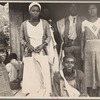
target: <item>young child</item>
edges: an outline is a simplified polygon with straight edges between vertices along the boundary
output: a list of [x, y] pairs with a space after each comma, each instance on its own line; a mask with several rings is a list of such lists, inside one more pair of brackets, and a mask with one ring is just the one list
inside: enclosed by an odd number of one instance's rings
[[23, 71], [22, 66], [22, 62], [17, 60], [17, 55], [15, 53], [11, 53], [8, 57], [8, 62], [9, 62], [6, 66], [7, 71], [10, 79], [10, 86], [12, 90], [14, 90], [20, 88], [20, 83], [22, 79], [22, 69]]

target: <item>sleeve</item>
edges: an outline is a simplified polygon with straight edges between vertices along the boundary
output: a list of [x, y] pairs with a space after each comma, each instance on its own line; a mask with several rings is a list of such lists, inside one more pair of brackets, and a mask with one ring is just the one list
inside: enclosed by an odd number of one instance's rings
[[69, 97], [68, 92], [65, 88], [65, 83], [63, 79], [60, 80], [60, 85], [61, 97]]
[[16, 59], [12, 59], [10, 63], [17, 69], [15, 70], [19, 70], [19, 64], [17, 60]]
[[84, 20], [82, 23], [82, 34], [85, 30], [85, 24], [86, 24]]
[[51, 34], [49, 24], [47, 21], [45, 21], [46, 25], [45, 23], [46, 26], [45, 30], [46, 38], [44, 42], [46, 42], [48, 45], [50, 43], [52, 36], [51, 38]]
[[85, 28], [87, 23], [85, 22], [87, 21], [83, 21], [82, 24], [82, 28], [81, 41], [81, 57], [83, 61], [84, 59], [84, 53], [85, 41]]
[[9, 62], [6, 66], [5, 66], [8, 73], [8, 74], [11, 73], [11, 66]]
[[20, 28], [20, 32], [19, 36], [20, 38], [20, 43], [25, 47], [26, 44], [24, 32], [24, 23], [22, 23]]

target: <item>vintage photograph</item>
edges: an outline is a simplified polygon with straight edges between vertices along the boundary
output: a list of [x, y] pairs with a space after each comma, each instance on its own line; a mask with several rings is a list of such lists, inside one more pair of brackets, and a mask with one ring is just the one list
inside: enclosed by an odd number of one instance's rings
[[12, 1], [5, 2], [1, 1], [0, 4], [0, 97], [9, 97], [18, 98], [16, 97], [25, 98], [66, 98], [74, 98], [83, 97], [87, 98], [96, 97], [100, 97], [100, 10], [100, 3], [94, 2], [67, 2], [63, 2], [33, 1], [28, 2], [24, 1], [16, 1], [12, 2]]

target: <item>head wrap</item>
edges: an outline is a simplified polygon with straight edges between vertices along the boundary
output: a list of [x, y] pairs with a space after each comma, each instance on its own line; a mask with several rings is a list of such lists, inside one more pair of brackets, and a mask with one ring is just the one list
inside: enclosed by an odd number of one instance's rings
[[41, 11], [41, 5], [37, 2], [32, 2], [29, 6], [29, 12], [31, 8], [32, 7], [36, 5], [40, 8]]

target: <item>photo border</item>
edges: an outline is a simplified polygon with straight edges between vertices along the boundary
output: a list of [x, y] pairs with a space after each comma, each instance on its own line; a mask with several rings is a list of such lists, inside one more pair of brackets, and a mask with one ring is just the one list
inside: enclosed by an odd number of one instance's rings
[[[44, 1], [40, 0], [27, 0], [29, 1], [25, 0], [14, 0], [16, 1], [12, 0], [0, 0], [0, 3], [8, 3], [6, 2], [11, 3], [32, 3], [30, 2], [35, 1], [41, 3], [100, 3], [100, 0], [95, 0], [97, 1], [91, 0], [62, 0], [64, 1], [58, 0], [42, 0]], [[100, 97], [78, 97], [74, 98], [70, 97], [48, 97], [50, 98], [45, 97], [41, 98], [35, 97], [36, 98], [28, 97], [0, 97], [0, 100], [25, 100], [23, 99], [28, 100], [34, 100], [32, 99], [37, 100], [35, 99], [39, 100], [44, 99], [42, 100], [46, 99], [44, 100], [50, 100], [48, 99], [53, 100], [57, 100], [55, 99], [60, 100], [76, 100], [74, 99], [79, 100], [95, 100], [93, 99], [98, 100], [100, 100]]]

